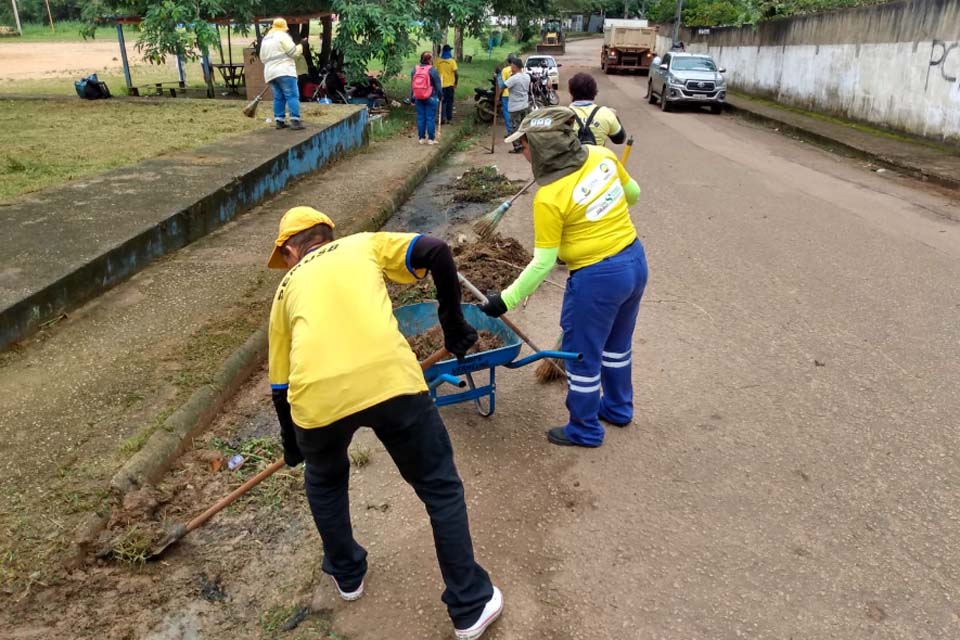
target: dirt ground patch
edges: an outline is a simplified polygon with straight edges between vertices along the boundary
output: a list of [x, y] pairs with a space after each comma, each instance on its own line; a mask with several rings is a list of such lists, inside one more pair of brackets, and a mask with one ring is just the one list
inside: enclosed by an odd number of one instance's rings
[[[515, 239], [498, 235], [489, 239], [463, 243], [452, 247], [458, 269], [471, 283], [484, 293], [499, 291], [511, 284], [532, 258], [531, 254]], [[414, 284], [404, 285], [386, 281], [388, 293], [395, 307], [417, 303], [436, 299], [436, 290], [432, 278], [428, 277]], [[470, 301], [471, 296], [467, 293], [465, 297]]]
[[[418, 360], [422, 361], [444, 346], [444, 338], [442, 330], [438, 324], [423, 333], [407, 339]], [[503, 347], [504, 343], [500, 337], [487, 330], [480, 330], [478, 334], [478, 341], [468, 350], [468, 354], [478, 353]]]
[[456, 247], [453, 251], [460, 272], [475, 286], [482, 292], [500, 291], [512, 283], [519, 273], [519, 269], [524, 268], [533, 257], [515, 238], [497, 235], [487, 240], [481, 240]]

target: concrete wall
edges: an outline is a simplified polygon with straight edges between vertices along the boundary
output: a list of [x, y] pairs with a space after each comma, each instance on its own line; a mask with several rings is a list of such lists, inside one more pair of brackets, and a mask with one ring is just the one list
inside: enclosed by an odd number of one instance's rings
[[690, 52], [709, 52], [721, 65], [727, 68], [728, 81], [734, 89], [771, 98], [779, 102], [896, 129], [942, 141], [960, 143], [960, 0], [904, 0], [892, 3], [763, 23], [757, 27], [712, 29], [709, 35], [696, 34], [696, 30], [684, 29], [681, 37]]

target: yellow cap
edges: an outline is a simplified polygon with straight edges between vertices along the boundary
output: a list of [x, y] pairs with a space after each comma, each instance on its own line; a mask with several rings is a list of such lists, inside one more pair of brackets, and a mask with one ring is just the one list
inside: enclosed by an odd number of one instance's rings
[[273, 29], [280, 30], [285, 32], [289, 30], [288, 29], [287, 21], [283, 18], [278, 17], [273, 20], [272, 27]]
[[279, 230], [274, 249], [268, 261], [268, 268], [287, 269], [286, 263], [281, 252], [281, 248], [288, 239], [301, 232], [317, 225], [323, 224], [335, 229], [335, 223], [325, 214], [309, 206], [300, 206], [289, 209], [283, 216], [279, 225]]

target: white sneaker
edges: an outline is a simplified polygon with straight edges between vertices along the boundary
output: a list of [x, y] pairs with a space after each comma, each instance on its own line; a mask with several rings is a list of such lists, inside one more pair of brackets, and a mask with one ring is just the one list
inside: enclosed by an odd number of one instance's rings
[[493, 595], [484, 608], [477, 622], [467, 629], [455, 629], [455, 633], [457, 640], [474, 640], [481, 637], [488, 627], [495, 622], [500, 615], [503, 609], [503, 597], [501, 592], [495, 585], [493, 588]]
[[436, 140], [432, 139], [430, 140], [428, 140], [427, 144], [430, 145], [435, 145], [439, 143]]
[[330, 576], [333, 581], [338, 592], [341, 598], [346, 601], [355, 601], [362, 597], [364, 590], [364, 582], [362, 581], [358, 588], [351, 592], [346, 592], [341, 589], [336, 579], [332, 576]]
[[422, 138], [417, 142], [421, 145], [422, 145], [426, 143], [426, 139], [422, 139]]

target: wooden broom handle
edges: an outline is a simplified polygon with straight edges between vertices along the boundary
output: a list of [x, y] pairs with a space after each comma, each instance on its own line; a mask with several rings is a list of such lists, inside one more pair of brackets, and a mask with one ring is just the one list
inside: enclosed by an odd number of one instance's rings
[[286, 464], [282, 457], [272, 463], [266, 468], [247, 480], [239, 487], [226, 496], [222, 498], [202, 513], [189, 521], [186, 527], [186, 532], [189, 532], [201, 526], [219, 512], [231, 504], [269, 476], [273, 474]]
[[[268, 477], [272, 475], [286, 464], [282, 456], [254, 476], [245, 481], [242, 485], [218, 501], [202, 513], [189, 521], [185, 531], [190, 532], [206, 523], [212, 517], [234, 502]], [[451, 354], [444, 347], [432, 354], [421, 363], [421, 368], [425, 370]]]

